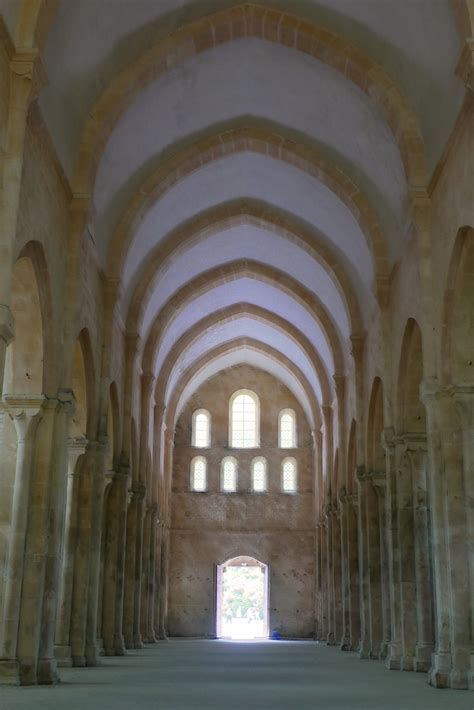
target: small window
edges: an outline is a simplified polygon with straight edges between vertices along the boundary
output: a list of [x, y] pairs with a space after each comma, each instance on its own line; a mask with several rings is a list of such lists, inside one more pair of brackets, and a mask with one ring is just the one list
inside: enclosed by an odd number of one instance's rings
[[297, 493], [297, 468], [295, 459], [291, 458], [285, 458], [282, 463], [282, 489], [284, 493]]
[[230, 426], [230, 437], [231, 446], [235, 448], [253, 448], [259, 446], [259, 401], [257, 395], [249, 390], [240, 390], [231, 397], [230, 404], [229, 420]]
[[259, 493], [266, 492], [267, 488], [267, 482], [266, 459], [262, 457], [257, 458], [253, 459], [252, 464], [251, 481], [252, 479], [252, 491]]
[[227, 457], [222, 460], [221, 475], [221, 490], [224, 492], [236, 492], [237, 488], [237, 467], [236, 460], [232, 457]]
[[198, 456], [193, 459], [191, 463], [191, 474], [190, 479], [191, 490], [197, 492], [205, 492], [207, 489], [207, 463], [205, 457]]
[[296, 416], [294, 410], [290, 409], [285, 409], [280, 412], [279, 419], [279, 448], [297, 448], [296, 423]]
[[203, 448], [210, 446], [210, 413], [203, 409], [201, 409], [194, 412], [193, 416], [192, 439], [192, 444], [194, 447]]

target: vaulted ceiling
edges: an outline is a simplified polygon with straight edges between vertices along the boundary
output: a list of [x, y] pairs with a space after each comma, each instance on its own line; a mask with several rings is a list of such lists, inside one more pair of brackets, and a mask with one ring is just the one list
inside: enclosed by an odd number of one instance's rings
[[[76, 194], [87, 196], [93, 206], [89, 228], [106, 276], [120, 280], [120, 308], [128, 331], [140, 334], [144, 369], [158, 374], [164, 401], [184, 400], [202, 380], [230, 364], [246, 361], [278, 375], [300, 399], [314, 425], [320, 417], [320, 407], [333, 399], [334, 375], [348, 371], [351, 335], [362, 334], [377, 307], [377, 285], [386, 282], [400, 257], [410, 223], [409, 190], [426, 186], [452, 129], [463, 98], [463, 84], [454, 74], [462, 46], [449, 0], [276, 0], [254, 4], [207, 0], [57, 0], [51, 3], [44, 59], [48, 83], [39, 101], [61, 162]], [[4, 0], [4, 15], [13, 28], [19, 2]]]

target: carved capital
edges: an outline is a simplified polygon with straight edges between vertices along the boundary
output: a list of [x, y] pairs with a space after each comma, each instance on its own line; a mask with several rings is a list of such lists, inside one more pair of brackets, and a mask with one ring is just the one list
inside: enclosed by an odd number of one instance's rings
[[43, 415], [46, 398], [44, 395], [5, 395], [3, 405], [14, 422], [19, 443], [31, 441], [34, 436], [38, 425]]
[[84, 454], [86, 450], [87, 446], [89, 442], [86, 438], [70, 438], [68, 441], [67, 452], [68, 450], [68, 476], [74, 476], [77, 472], [77, 462], [80, 456]]

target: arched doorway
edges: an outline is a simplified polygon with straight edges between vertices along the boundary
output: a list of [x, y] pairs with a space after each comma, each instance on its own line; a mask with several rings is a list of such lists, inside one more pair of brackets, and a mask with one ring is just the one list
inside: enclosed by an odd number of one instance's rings
[[239, 556], [230, 559], [217, 567], [216, 634], [218, 638], [247, 639], [268, 638], [269, 621], [268, 617], [269, 595], [268, 565], [248, 556]]

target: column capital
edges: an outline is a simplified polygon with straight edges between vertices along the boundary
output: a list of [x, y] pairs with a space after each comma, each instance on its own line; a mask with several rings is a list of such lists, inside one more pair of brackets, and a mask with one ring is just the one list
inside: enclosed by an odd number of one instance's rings
[[4, 395], [3, 406], [15, 424], [17, 435], [19, 441], [27, 441], [33, 436], [42, 417], [46, 400], [45, 395]]
[[77, 462], [80, 456], [84, 454], [86, 450], [88, 443], [88, 439], [80, 437], [82, 438], [69, 438], [67, 447], [68, 459], [68, 475], [73, 476], [77, 474]]
[[175, 432], [175, 428], [167, 427], [165, 430], [164, 435], [164, 439], [166, 444], [169, 444], [174, 445]]

